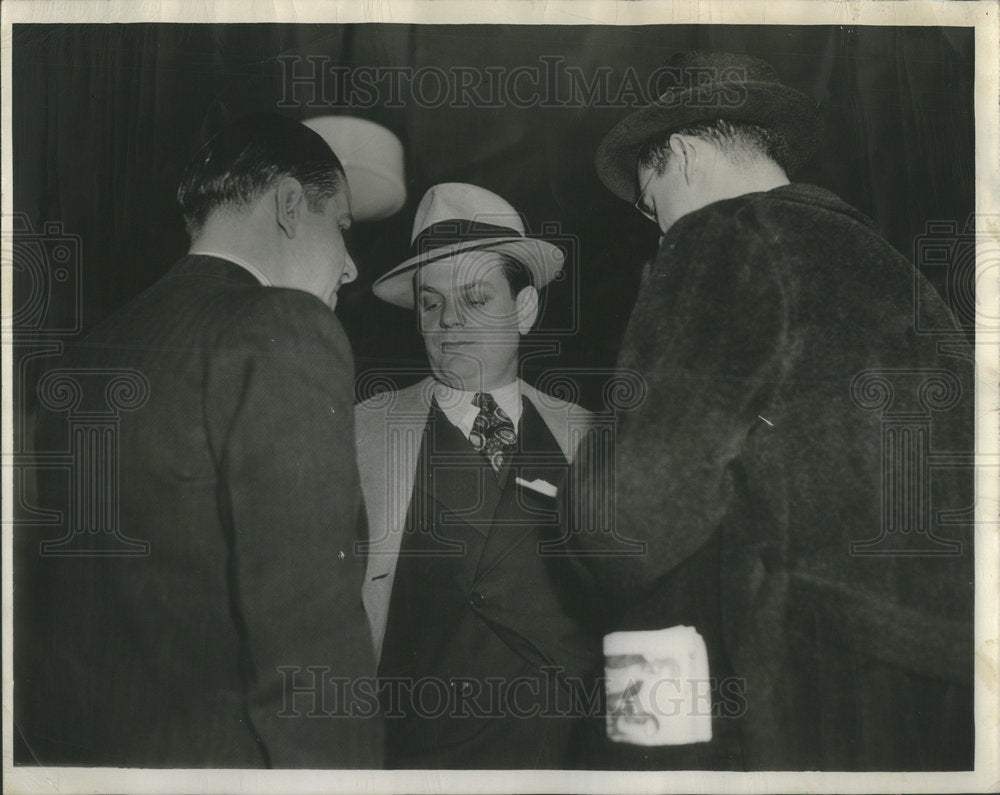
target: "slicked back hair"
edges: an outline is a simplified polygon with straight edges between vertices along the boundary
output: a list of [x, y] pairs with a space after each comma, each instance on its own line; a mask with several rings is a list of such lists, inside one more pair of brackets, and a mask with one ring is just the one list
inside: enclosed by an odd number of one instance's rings
[[507, 254], [500, 254], [501, 260], [501, 265], [504, 276], [510, 288], [512, 297], [516, 298], [519, 293], [525, 288], [533, 285], [533, 280], [531, 272], [521, 261]]
[[639, 166], [655, 169], [657, 174], [663, 174], [672, 153], [669, 146], [670, 137], [675, 134], [683, 134], [713, 142], [734, 163], [746, 163], [763, 158], [770, 160], [787, 171], [789, 160], [789, 147], [785, 136], [774, 130], [750, 123], [718, 119], [713, 121], [660, 133], [646, 141], [638, 151]]
[[244, 117], [223, 129], [205, 144], [186, 166], [176, 195], [189, 235], [196, 237], [214, 210], [238, 211], [250, 209], [263, 193], [285, 177], [295, 177], [302, 185], [309, 210], [319, 211], [326, 200], [335, 195], [347, 182], [342, 164], [320, 135], [293, 119], [274, 113], [260, 113]]

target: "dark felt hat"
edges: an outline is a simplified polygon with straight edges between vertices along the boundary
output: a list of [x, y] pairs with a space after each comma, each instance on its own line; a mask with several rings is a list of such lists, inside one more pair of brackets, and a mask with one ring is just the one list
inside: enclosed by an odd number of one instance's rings
[[654, 103], [631, 114], [618, 123], [605, 137], [597, 150], [595, 162], [599, 177], [612, 192], [632, 203], [638, 198], [637, 174], [638, 151], [645, 142], [655, 135], [719, 119], [751, 123], [780, 132], [785, 136], [789, 149], [788, 170], [793, 171], [810, 157], [817, 146], [820, 134], [819, 115], [813, 102], [802, 93], [781, 83], [771, 65], [758, 58], [742, 54], [691, 51], [675, 54], [661, 76], [673, 83]]

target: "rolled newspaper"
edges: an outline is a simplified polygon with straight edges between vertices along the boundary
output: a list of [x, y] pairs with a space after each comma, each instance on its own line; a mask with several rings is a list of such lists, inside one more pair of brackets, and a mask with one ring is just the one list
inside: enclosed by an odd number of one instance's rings
[[604, 644], [607, 704], [606, 731], [610, 741], [646, 746], [691, 744], [711, 740], [711, 692], [707, 652], [703, 637], [692, 627], [678, 625], [664, 630], [617, 632], [604, 636]]

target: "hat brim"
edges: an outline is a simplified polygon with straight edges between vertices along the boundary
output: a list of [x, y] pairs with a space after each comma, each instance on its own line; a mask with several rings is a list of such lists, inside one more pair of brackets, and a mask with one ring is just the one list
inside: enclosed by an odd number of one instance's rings
[[[745, 82], [732, 86], [716, 85], [683, 90], [670, 95], [668, 103], [658, 102], [636, 111], [619, 122], [603, 139], [595, 155], [595, 165], [600, 179], [613, 193], [629, 202], [638, 200], [637, 169], [639, 148], [652, 136], [700, 123], [721, 119], [747, 122], [778, 131], [785, 136], [789, 147], [789, 170], [793, 171], [807, 161], [818, 145], [820, 134], [819, 116], [812, 102], [801, 92], [778, 83]], [[744, 93], [740, 104], [728, 105], [711, 101], [713, 97], [723, 96], [723, 90], [734, 88]]]
[[357, 222], [387, 219], [404, 207], [406, 199], [406, 187], [396, 174], [363, 164], [344, 162], [343, 166], [351, 194], [351, 207], [353, 220]]
[[531, 273], [534, 286], [540, 289], [553, 280], [562, 270], [566, 256], [561, 248], [547, 241], [533, 238], [504, 237], [476, 239], [434, 249], [407, 259], [373, 282], [373, 293], [380, 299], [397, 306], [411, 309], [415, 306], [412, 279], [414, 272], [424, 265], [453, 258], [459, 254], [474, 251], [491, 251], [508, 255], [523, 263]]

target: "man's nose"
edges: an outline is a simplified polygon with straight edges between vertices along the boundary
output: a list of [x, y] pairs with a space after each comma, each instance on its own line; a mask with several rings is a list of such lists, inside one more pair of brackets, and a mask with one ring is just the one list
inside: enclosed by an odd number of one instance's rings
[[355, 281], [358, 275], [357, 267], [353, 259], [349, 253], [346, 253], [345, 257], [346, 261], [341, 281], [342, 285], [348, 283]]
[[445, 303], [440, 316], [440, 327], [447, 328], [459, 327], [465, 324], [462, 315], [455, 302], [449, 301]]

